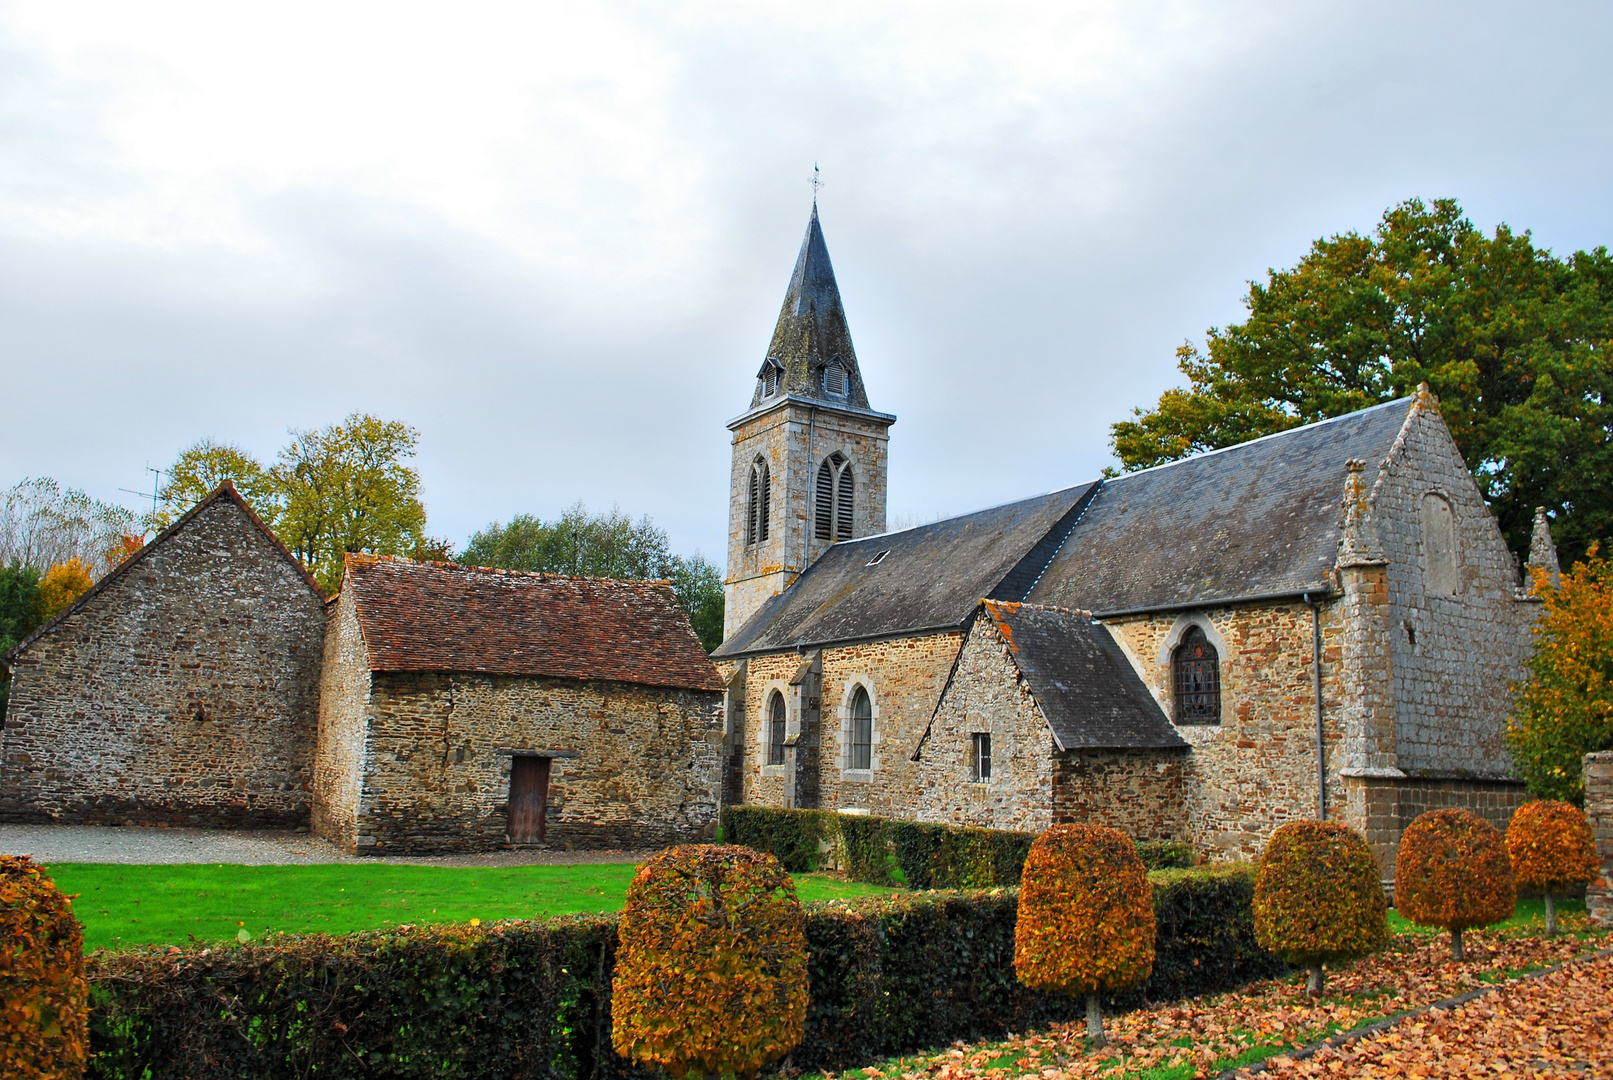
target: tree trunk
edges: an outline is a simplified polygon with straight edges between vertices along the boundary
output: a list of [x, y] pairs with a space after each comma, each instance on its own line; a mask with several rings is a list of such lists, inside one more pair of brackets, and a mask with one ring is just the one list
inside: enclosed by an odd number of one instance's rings
[[1546, 913], [1546, 932], [1548, 936], [1554, 936], [1558, 933], [1554, 904], [1552, 894], [1548, 891], [1544, 894]]
[[1107, 1042], [1103, 1029], [1099, 991], [1093, 990], [1088, 993], [1086, 998], [1087, 1020], [1087, 1034], [1090, 1045], [1095, 1048], [1103, 1048]]
[[1307, 992], [1310, 997], [1321, 997], [1324, 983], [1324, 974], [1323, 967], [1320, 963], [1310, 966], [1308, 970]]
[[1460, 929], [1453, 929], [1451, 932], [1451, 959], [1459, 962], [1464, 960], [1464, 955], [1462, 935], [1463, 931]]

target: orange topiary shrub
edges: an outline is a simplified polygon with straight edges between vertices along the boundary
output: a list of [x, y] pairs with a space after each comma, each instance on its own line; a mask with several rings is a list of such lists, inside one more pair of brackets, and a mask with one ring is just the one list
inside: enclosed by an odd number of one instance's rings
[[1548, 935], [1556, 935], [1557, 929], [1553, 895], [1598, 878], [1600, 866], [1593, 831], [1584, 812], [1570, 803], [1552, 800], [1539, 800], [1526, 803], [1515, 813], [1506, 833], [1506, 841], [1515, 880], [1519, 885], [1541, 891], [1545, 898]]
[[1321, 995], [1324, 964], [1346, 961], [1381, 950], [1388, 943], [1387, 904], [1377, 863], [1365, 839], [1342, 823], [1304, 820], [1287, 823], [1274, 833], [1262, 856], [1253, 899], [1257, 943], [1294, 965], [1309, 968], [1308, 991], [1314, 996]]
[[1465, 929], [1490, 925], [1510, 917], [1515, 908], [1516, 892], [1507, 846], [1500, 832], [1483, 819], [1466, 810], [1442, 809], [1422, 813], [1403, 833], [1396, 862], [1395, 894], [1397, 911], [1414, 923], [1445, 928], [1451, 932], [1452, 959], [1463, 960], [1462, 934]]
[[662, 1065], [672, 1077], [730, 1072], [745, 1076], [782, 1057], [802, 1041], [808, 998], [805, 919], [791, 879], [773, 855], [735, 846], [689, 845], [666, 850], [643, 864], [632, 881], [621, 918], [612, 1005], [612, 1040], [617, 1053], [641, 1063]]
[[84, 977], [81, 929], [72, 914], [68, 900], [28, 856], [0, 856], [0, 1075], [12, 1080], [58, 1080], [81, 1076], [86, 1062], [88, 1031], [88, 984]]
[[1033, 843], [1024, 863], [1015, 934], [1015, 967], [1019, 980], [1028, 987], [1087, 997], [1088, 1037], [1097, 1046], [1104, 1045], [1099, 994], [1131, 987], [1149, 978], [1154, 961], [1156, 932], [1152, 888], [1133, 841], [1113, 829], [1079, 824], [1054, 825]]

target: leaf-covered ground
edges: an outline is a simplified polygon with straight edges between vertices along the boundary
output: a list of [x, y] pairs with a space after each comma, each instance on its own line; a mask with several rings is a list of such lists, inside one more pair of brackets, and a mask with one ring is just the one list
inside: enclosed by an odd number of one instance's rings
[[[877, 1068], [849, 1071], [843, 1079], [883, 1076], [892, 1080], [1073, 1080], [1090, 1077], [1171, 1080], [1216, 1076], [1221, 1070], [1256, 1063], [1297, 1049], [1324, 1037], [1580, 957], [1613, 944], [1613, 934], [1585, 932], [1584, 915], [1576, 913], [1561, 920], [1569, 932], [1551, 940], [1517, 928], [1499, 933], [1467, 932], [1467, 961], [1452, 963], [1446, 935], [1398, 934], [1389, 950], [1329, 974], [1324, 996], [1317, 1001], [1305, 996], [1302, 975], [1254, 984], [1243, 991], [1156, 1006], [1107, 1018], [1108, 1048], [1089, 1050], [1084, 1023], [1057, 1025], [1047, 1031], [895, 1060]], [[1605, 1024], [1613, 988], [1613, 965], [1580, 961], [1555, 986], [1571, 988], [1588, 1027], [1602, 1023], [1602, 1044], [1613, 1045]], [[1334, 1053], [1317, 1072], [1309, 1062], [1290, 1062], [1284, 1075], [1364, 1076]], [[1468, 1055], [1468, 1073], [1417, 1071], [1370, 1074], [1387, 1076], [1498, 1075], [1476, 1069], [1477, 1055]], [[1520, 1046], [1539, 1035], [1536, 1027], [1512, 1025]], [[1561, 1054], [1570, 1055], [1585, 1042], [1563, 1037]], [[1488, 995], [1475, 1003], [1473, 1025], [1491, 1004]], [[1583, 1067], [1562, 1075], [1613, 1076]], [[1506, 1037], [1507, 1022], [1497, 1020], [1493, 1039]], [[1431, 1017], [1418, 1037], [1428, 1046]], [[1521, 1006], [1517, 1019], [1542, 1016]]]

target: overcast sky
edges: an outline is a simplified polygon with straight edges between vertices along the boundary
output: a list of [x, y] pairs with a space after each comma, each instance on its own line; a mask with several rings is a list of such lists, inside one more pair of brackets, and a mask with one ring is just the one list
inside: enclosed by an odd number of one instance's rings
[[1560, 254], [1612, 241], [1613, 8], [1606, 5], [1352, 3], [778, 4], [85, 4], [0, 2], [0, 486], [42, 474], [123, 504], [184, 447], [206, 435], [272, 458], [291, 427], [323, 426], [359, 409], [417, 426], [430, 531], [462, 544], [477, 527], [522, 511], [551, 517], [576, 500], [653, 516], [680, 551], [725, 558], [729, 420], [747, 405], [810, 209], [812, 164], [823, 166], [821, 213], [872, 407], [893, 413], [889, 510], [895, 521], [927, 520], [1089, 479], [1109, 462], [1108, 425], [1178, 381], [1174, 348], [1240, 316], [1246, 280], [1294, 263], [1316, 236], [1370, 228], [1390, 203], [1455, 196], [1484, 229], [1504, 220]]

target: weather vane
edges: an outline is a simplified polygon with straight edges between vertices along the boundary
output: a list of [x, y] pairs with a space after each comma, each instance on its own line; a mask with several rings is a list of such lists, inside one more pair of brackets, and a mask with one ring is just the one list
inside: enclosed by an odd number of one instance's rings
[[811, 182], [813, 190], [813, 204], [816, 208], [817, 200], [817, 196], [820, 189], [827, 185], [822, 181], [818, 164], [814, 162], [814, 175]]

